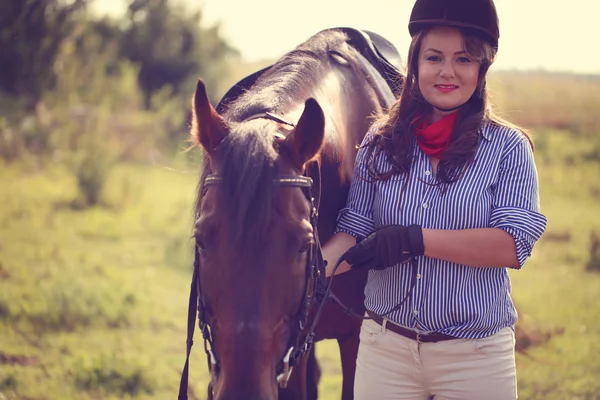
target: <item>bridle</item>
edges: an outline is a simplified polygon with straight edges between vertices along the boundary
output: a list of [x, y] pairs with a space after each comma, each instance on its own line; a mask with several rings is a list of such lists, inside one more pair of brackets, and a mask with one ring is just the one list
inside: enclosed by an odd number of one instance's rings
[[[314, 178], [302, 175], [281, 175], [273, 179], [273, 184], [283, 187], [291, 187], [302, 188], [305, 196], [310, 205], [310, 221], [313, 231], [314, 239], [308, 249], [304, 293], [298, 312], [293, 318], [295, 328], [290, 337], [285, 355], [280, 363], [276, 377], [277, 384], [282, 388], [286, 388], [293, 369], [311, 349], [315, 338], [315, 329], [324, 304], [319, 297], [315, 303], [315, 296], [319, 293], [324, 293], [325, 267], [318, 235], [317, 225], [318, 219], [318, 209], [320, 198], [320, 171], [318, 165], [314, 163], [316, 172]], [[220, 370], [220, 364], [209, 325], [206, 319], [206, 313], [202, 293], [202, 286], [199, 273], [200, 265], [200, 258], [198, 246], [194, 246], [194, 266], [189, 298], [186, 349], [186, 359], [181, 378], [178, 400], [187, 400], [187, 392], [189, 369], [189, 361], [193, 340], [197, 310], [200, 330], [202, 333], [210, 378], [208, 393], [208, 398], [212, 400]], [[258, 114], [246, 119], [267, 118], [286, 125], [294, 126], [294, 124], [275, 114], [268, 112]], [[204, 179], [203, 188], [218, 185], [222, 178], [216, 174], [210, 174]], [[313, 304], [322, 303], [309, 329], [303, 334], [307, 326], [309, 314]], [[316, 190], [316, 199], [313, 195], [314, 185]]]
[[[370, 317], [358, 314], [343, 304], [331, 291], [334, 273], [344, 260], [344, 256], [340, 257], [333, 269], [329, 281], [326, 281], [325, 272], [326, 265], [323, 259], [317, 226], [321, 187], [320, 170], [317, 163], [313, 163], [315, 172], [312, 177], [301, 175], [281, 175], [273, 179], [273, 184], [284, 187], [293, 187], [302, 188], [305, 196], [310, 205], [310, 223], [313, 229], [314, 241], [310, 246], [307, 257], [304, 294], [299, 310], [294, 317], [296, 328], [290, 337], [285, 355], [280, 363], [276, 377], [276, 383], [282, 388], [286, 388], [293, 369], [311, 349], [314, 343], [316, 327], [327, 300], [331, 300], [339, 305], [347, 314], [360, 319], [373, 319]], [[208, 400], [212, 400], [220, 370], [220, 366], [209, 325], [207, 321], [199, 274], [200, 260], [197, 244], [194, 248], [194, 264], [188, 308], [186, 351], [186, 358], [180, 382], [178, 400], [188, 400], [187, 394], [189, 370], [189, 361], [193, 340], [197, 310], [200, 330], [203, 336], [204, 348], [207, 358], [210, 381], [208, 389]], [[386, 316], [399, 309], [409, 298], [415, 286], [417, 270], [416, 258], [412, 257], [411, 262], [413, 270], [411, 288], [400, 303], [380, 316]], [[293, 127], [293, 123], [278, 115], [270, 112], [264, 112], [249, 117], [245, 121], [260, 118], [264, 118]], [[203, 189], [209, 186], [218, 185], [222, 178], [216, 174], [209, 174], [204, 180]], [[303, 335], [307, 326], [310, 309], [316, 304], [320, 305], [307, 332]], [[313, 185], [316, 192], [316, 198], [312, 193]]]

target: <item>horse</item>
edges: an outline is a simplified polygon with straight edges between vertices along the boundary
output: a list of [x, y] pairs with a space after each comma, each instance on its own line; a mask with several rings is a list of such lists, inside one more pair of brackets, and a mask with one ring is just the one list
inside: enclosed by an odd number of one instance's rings
[[[191, 138], [204, 151], [195, 206], [194, 238], [196, 242], [188, 324], [187, 358], [180, 386], [180, 398], [187, 398], [187, 372], [197, 309], [211, 378], [208, 391], [208, 398], [220, 400], [316, 399], [320, 372], [312, 344], [325, 339], [336, 339], [339, 345], [343, 376], [342, 399], [352, 399], [354, 376], [361, 320], [351, 317], [332, 302], [324, 301], [316, 316], [317, 283], [325, 278], [319, 246], [334, 234], [337, 214], [345, 204], [353, 169], [357, 145], [361, 143], [373, 117], [386, 111], [399, 93], [403, 77], [398, 64], [399, 56], [393, 45], [375, 33], [351, 28], [333, 28], [318, 32], [270, 66], [251, 75], [232, 87], [215, 109], [208, 98], [204, 82], [200, 78], [193, 96]], [[338, 299], [359, 314], [364, 313], [365, 272], [352, 271], [336, 277], [330, 289]]]

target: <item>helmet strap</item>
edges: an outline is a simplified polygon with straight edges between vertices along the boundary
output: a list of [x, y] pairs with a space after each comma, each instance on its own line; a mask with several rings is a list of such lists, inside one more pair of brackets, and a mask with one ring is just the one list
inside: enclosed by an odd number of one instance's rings
[[440, 111], [445, 112], [449, 112], [454, 111], [458, 109], [462, 106], [462, 104], [458, 106], [457, 107], [445, 109], [443, 108], [437, 107], [433, 105], [431, 106], [433, 107]]

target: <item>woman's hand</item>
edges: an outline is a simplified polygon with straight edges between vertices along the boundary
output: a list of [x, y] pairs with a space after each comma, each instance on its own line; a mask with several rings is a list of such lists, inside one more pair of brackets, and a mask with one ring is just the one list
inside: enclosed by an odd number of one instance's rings
[[343, 256], [344, 260], [351, 265], [351, 269], [375, 269], [379, 270], [410, 261], [411, 257], [424, 255], [424, 248], [422, 230], [421, 226], [417, 225], [403, 226], [405, 225], [389, 225], [380, 228], [373, 232], [366, 238], [348, 250]]
[[[344, 255], [347, 250], [356, 244], [356, 239], [351, 235], [344, 232], [338, 232], [322, 246], [322, 251], [323, 257], [327, 264], [326, 269], [326, 277], [330, 277], [333, 273], [333, 270], [339, 259]], [[336, 275], [349, 271], [350, 267], [346, 262], [342, 262], [335, 271]]]

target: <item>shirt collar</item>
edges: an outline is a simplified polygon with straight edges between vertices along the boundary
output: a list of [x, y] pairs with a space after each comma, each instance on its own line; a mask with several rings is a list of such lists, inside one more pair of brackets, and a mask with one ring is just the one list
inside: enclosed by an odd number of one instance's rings
[[490, 123], [488, 122], [484, 122], [481, 127], [479, 131], [480, 132], [482, 137], [489, 142], [489, 141], [493, 140], [492, 139]]

